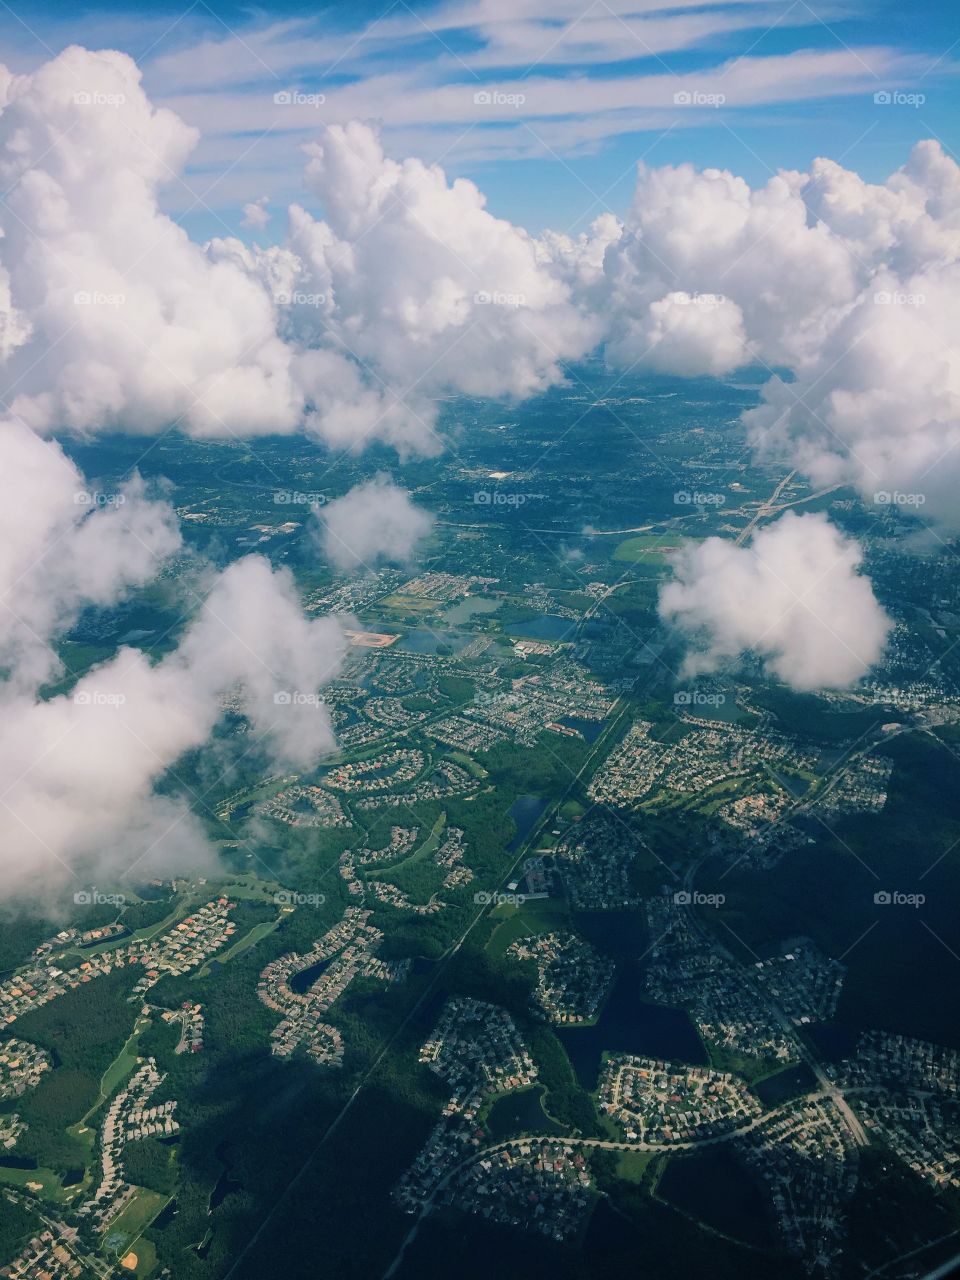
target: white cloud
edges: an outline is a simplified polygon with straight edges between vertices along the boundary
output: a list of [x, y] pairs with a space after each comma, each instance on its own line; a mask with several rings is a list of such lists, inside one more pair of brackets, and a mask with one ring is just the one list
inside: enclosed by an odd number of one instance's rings
[[[82, 873], [118, 879], [135, 867], [140, 875], [173, 865], [183, 868], [210, 857], [186, 795], [176, 800], [158, 796], [153, 787], [185, 752], [205, 745], [221, 716], [221, 697], [240, 686], [254, 737], [273, 768], [307, 768], [334, 745], [330, 717], [317, 692], [336, 673], [345, 647], [341, 631], [334, 619], [304, 619], [291, 576], [258, 557], [246, 557], [219, 574], [177, 649], [154, 666], [140, 650], [127, 648], [83, 677], [68, 694], [41, 701], [6, 685], [0, 694], [0, 769], [5, 791], [0, 808], [0, 888], [7, 891], [61, 883]], [[248, 736], [240, 739], [244, 752], [254, 748]]]
[[686, 675], [712, 671], [750, 651], [761, 658], [768, 671], [798, 690], [848, 687], [863, 677], [881, 654], [891, 623], [874, 596], [869, 580], [858, 573], [862, 558], [859, 546], [836, 530], [823, 514], [796, 515], [789, 513], [754, 535], [748, 546], [738, 546], [730, 540], [712, 537], [699, 544], [687, 544], [675, 559], [674, 579], [661, 589], [659, 607], [662, 618], [682, 635], [690, 647], [684, 668]]
[[249, 229], [260, 231], [266, 228], [270, 220], [271, 215], [268, 209], [269, 200], [268, 196], [261, 196], [257, 200], [245, 203], [243, 207], [243, 216], [241, 225]]
[[79, 471], [55, 443], [42, 440], [20, 423], [0, 421], [0, 473], [4, 478], [3, 500], [0, 504], [0, 663], [19, 688], [32, 689], [57, 674], [59, 663], [49, 641], [73, 622], [85, 605], [113, 605], [131, 589], [153, 579], [162, 561], [181, 545], [175, 514], [168, 503], [148, 500], [142, 482], [136, 479], [115, 493], [92, 492]]
[[321, 547], [326, 556], [340, 571], [351, 572], [368, 569], [383, 561], [406, 564], [413, 560], [420, 545], [433, 528], [433, 516], [415, 505], [406, 491], [396, 486], [384, 475], [371, 482], [357, 487], [318, 510], [318, 516], [322, 524]]
[[[151, 432], [178, 422], [185, 430], [209, 435], [293, 430], [302, 407], [290, 377], [291, 351], [277, 336], [272, 299], [260, 283], [230, 262], [212, 262], [157, 206], [159, 187], [174, 180], [197, 138], [172, 112], [154, 109], [141, 89], [139, 70], [126, 55], [71, 48], [30, 75], [12, 77], [0, 119], [0, 178], [7, 189], [0, 254], [9, 277], [14, 311], [3, 326], [6, 335], [16, 332], [21, 340], [5, 366], [13, 411], [35, 429], [111, 429]], [[28, 318], [33, 336], [27, 339], [21, 314]]]

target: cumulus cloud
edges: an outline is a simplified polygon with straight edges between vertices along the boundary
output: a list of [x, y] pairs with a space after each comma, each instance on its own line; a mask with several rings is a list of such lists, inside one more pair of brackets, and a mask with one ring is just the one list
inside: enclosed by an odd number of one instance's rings
[[749, 652], [761, 658], [767, 670], [797, 690], [847, 687], [857, 682], [880, 657], [891, 623], [875, 597], [869, 581], [858, 572], [863, 556], [857, 543], [841, 534], [822, 514], [787, 515], [756, 533], [746, 547], [714, 536], [699, 544], [688, 544], [677, 557], [674, 580], [662, 587], [659, 604], [660, 616], [679, 631], [691, 647], [683, 670], [690, 675], [713, 671]]
[[69, 693], [41, 701], [7, 686], [0, 693], [0, 771], [5, 787], [0, 809], [0, 886], [6, 891], [62, 883], [81, 873], [112, 877], [190, 866], [209, 859], [198, 822], [189, 811], [189, 795], [174, 799], [156, 794], [155, 786], [184, 753], [207, 743], [222, 714], [222, 697], [239, 689], [254, 738], [271, 764], [281, 768], [305, 768], [334, 746], [330, 717], [317, 691], [336, 673], [344, 650], [343, 634], [334, 619], [304, 619], [291, 575], [259, 557], [245, 557], [218, 576], [178, 647], [156, 665], [137, 649], [125, 648], [83, 677]]
[[378, 476], [374, 481], [354, 488], [318, 511], [321, 526], [320, 542], [324, 554], [341, 572], [353, 572], [371, 568], [382, 561], [404, 564], [412, 561], [421, 543], [429, 534], [433, 526], [433, 517], [413, 503], [408, 493], [384, 476]]
[[262, 196], [256, 200], [244, 204], [243, 211], [242, 225], [247, 228], [255, 230], [264, 230], [269, 223], [271, 215], [267, 207], [270, 199], [266, 196]]
[[[527, 395], [560, 380], [562, 361], [581, 357], [599, 341], [601, 324], [530, 235], [488, 212], [480, 190], [416, 159], [389, 160], [374, 129], [359, 123], [328, 128], [308, 147], [307, 188], [326, 213], [323, 221], [299, 205], [290, 209], [288, 243], [260, 251], [232, 238], [199, 247], [159, 207], [161, 188], [175, 182], [198, 137], [171, 111], [154, 107], [142, 89], [139, 70], [127, 55], [71, 48], [27, 75], [8, 76], [0, 126], [0, 179], [8, 191], [0, 221], [0, 354], [6, 353], [12, 410], [35, 430], [156, 431], [174, 424], [193, 435], [252, 435], [310, 429], [335, 444], [357, 447], [383, 439], [403, 450], [431, 448], [438, 393], [456, 391], [485, 396]], [[244, 206], [244, 226], [261, 231], [270, 215], [263, 197]]]
[[960, 167], [932, 140], [915, 145], [907, 163], [883, 184], [872, 184], [828, 159], [815, 160], [809, 173], [782, 172], [758, 190], [728, 172], [684, 166], [640, 170], [635, 197], [621, 236], [608, 247], [604, 261], [610, 319], [609, 362], [689, 374], [722, 374], [752, 360], [791, 369], [791, 379], [772, 377], [763, 390], [764, 405], [746, 415], [751, 441], [762, 455], [800, 467], [815, 483], [852, 483], [868, 499], [897, 491], [917, 497], [926, 514], [953, 530], [958, 527], [955, 494], [960, 477], [960, 349], [955, 341], [960, 315]]
[[187, 430], [208, 435], [293, 430], [302, 405], [290, 375], [291, 351], [277, 335], [273, 302], [261, 283], [229, 262], [213, 262], [158, 206], [158, 191], [178, 175], [197, 135], [169, 111], [155, 109], [144, 94], [136, 65], [126, 55], [70, 48], [29, 75], [11, 77], [0, 119], [0, 178], [7, 190], [0, 255], [9, 277], [11, 304], [4, 330], [20, 339], [6, 362], [14, 412], [36, 430], [62, 429], [152, 431], [177, 423]]
[[113, 494], [90, 490], [81, 473], [56, 444], [41, 439], [19, 422], [0, 422], [0, 472], [4, 477], [4, 496], [0, 508], [0, 662], [9, 682], [21, 689], [32, 689], [56, 675], [60, 664], [51, 645], [52, 637], [66, 629], [86, 605], [110, 606], [120, 600], [128, 590], [152, 580], [163, 560], [181, 545], [175, 514], [168, 503], [148, 499], [142, 481], [135, 479]]
[[562, 379], [561, 362], [584, 355], [596, 345], [602, 331], [597, 317], [575, 299], [573, 289], [526, 231], [490, 214], [476, 185], [462, 178], [449, 183], [442, 169], [411, 158], [397, 162], [386, 156], [376, 131], [357, 122], [325, 129], [320, 141], [308, 147], [307, 185], [323, 207], [327, 220], [319, 221], [299, 205], [290, 209], [289, 246], [301, 264], [298, 288], [304, 303], [290, 316], [293, 329], [352, 357], [380, 384], [401, 397], [428, 430], [436, 417], [433, 397], [445, 390], [480, 396], [526, 396]]

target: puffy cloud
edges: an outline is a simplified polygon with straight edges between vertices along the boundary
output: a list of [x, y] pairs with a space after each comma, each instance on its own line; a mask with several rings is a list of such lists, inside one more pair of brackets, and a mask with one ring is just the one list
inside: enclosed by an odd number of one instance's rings
[[798, 690], [847, 687], [859, 680], [880, 657], [891, 623], [874, 596], [869, 580], [858, 573], [863, 555], [857, 543], [841, 534], [823, 514], [787, 515], [756, 533], [746, 547], [728, 540], [712, 537], [699, 544], [687, 544], [677, 557], [673, 580], [662, 588], [659, 603], [660, 616], [684, 636], [691, 646], [684, 668], [687, 674], [713, 671], [749, 651], [760, 657], [770, 672]]
[[6, 686], [0, 695], [0, 772], [5, 784], [0, 809], [0, 886], [6, 891], [35, 887], [39, 880], [59, 884], [82, 873], [117, 878], [132, 870], [193, 866], [208, 856], [198, 824], [188, 811], [189, 796], [173, 799], [157, 795], [153, 787], [185, 752], [205, 745], [222, 715], [222, 696], [241, 688], [253, 735], [271, 763], [283, 768], [308, 766], [334, 745], [329, 715], [316, 691], [336, 673], [344, 648], [343, 634], [334, 619], [304, 619], [291, 576], [258, 557], [246, 557], [219, 574], [177, 649], [154, 666], [141, 651], [127, 648], [83, 677], [68, 694], [40, 701]]
[[130, 589], [152, 580], [162, 560], [181, 545], [176, 518], [168, 503], [148, 500], [142, 483], [137, 478], [115, 493], [91, 492], [79, 471], [55, 443], [44, 441], [19, 422], [0, 422], [0, 468], [5, 480], [3, 501], [0, 505], [0, 661], [8, 680], [22, 689], [34, 688], [57, 673], [59, 663], [50, 643], [52, 636], [68, 627], [85, 605], [113, 605]]
[[[619, 241], [608, 250], [605, 266], [611, 289], [612, 342], [607, 353], [613, 364], [639, 363], [684, 374], [727, 372], [756, 356], [771, 363], [794, 363], [819, 346], [831, 313], [857, 296], [854, 257], [824, 222], [810, 220], [804, 197], [808, 176], [783, 171], [757, 191], [729, 172], [713, 169], [698, 171], [689, 164], [652, 169], [641, 165], [634, 200]], [[689, 298], [692, 315], [675, 316], [667, 304], [678, 296]]]
[[785, 457], [803, 469], [817, 483], [851, 482], [868, 501], [903, 501], [952, 532], [960, 528], [960, 512], [956, 497], [960, 479], [960, 269], [956, 262], [900, 277], [888, 271], [876, 274], [870, 287], [833, 330], [830, 341], [800, 369], [793, 382], [774, 379], [763, 388], [764, 405], [745, 414], [753, 445], [770, 456]]
[[527, 395], [560, 379], [560, 361], [581, 356], [595, 345], [601, 333], [597, 319], [576, 305], [570, 289], [524, 230], [491, 215], [477, 186], [461, 178], [450, 183], [441, 169], [411, 158], [398, 162], [385, 157], [378, 135], [364, 124], [325, 129], [321, 141], [308, 148], [307, 184], [324, 208], [328, 221], [318, 222], [301, 207], [291, 208], [289, 244], [305, 266], [301, 287], [307, 296], [324, 299], [316, 308], [318, 322], [349, 352], [391, 388], [415, 388], [423, 401], [442, 389], [484, 396]]
[[270, 200], [266, 195], [255, 200], [244, 204], [243, 211], [242, 225], [247, 228], [255, 230], [264, 230], [271, 219], [271, 215], [267, 207]]
[[142, 90], [137, 66], [126, 55], [70, 48], [31, 74], [11, 78], [0, 118], [0, 178], [7, 189], [0, 254], [9, 277], [11, 308], [2, 329], [8, 345], [16, 344], [6, 368], [14, 412], [37, 430], [110, 428], [150, 432], [178, 422], [187, 431], [212, 435], [293, 430], [299, 419], [302, 401], [290, 378], [291, 349], [277, 336], [273, 301], [260, 282], [231, 263], [211, 261], [157, 205], [158, 189], [176, 176], [197, 137], [171, 111], [154, 109]]
[[321, 543], [324, 554], [340, 571], [351, 572], [369, 568], [383, 560], [403, 564], [411, 562], [420, 544], [433, 528], [433, 517], [415, 505], [406, 491], [396, 486], [386, 476], [378, 476], [374, 481], [354, 488], [341, 498], [332, 501], [318, 512], [322, 524]]
[[[34, 429], [157, 431], [174, 424], [194, 435], [251, 435], [311, 429], [332, 443], [358, 447], [379, 438], [403, 450], [432, 448], [437, 394], [453, 391], [492, 396], [527, 395], [561, 379], [561, 361], [582, 356], [597, 344], [602, 326], [531, 236], [487, 211], [480, 190], [416, 159], [388, 160], [374, 130], [360, 123], [329, 128], [308, 149], [307, 186], [323, 205], [327, 222], [296, 205], [290, 211], [288, 245], [260, 250], [230, 238], [199, 247], [158, 207], [161, 188], [175, 181], [198, 137], [172, 111], [155, 108], [144, 93], [136, 64], [124, 54], [70, 48], [29, 75], [9, 76], [0, 121], [0, 179], [8, 190], [0, 220], [0, 341], [14, 413]], [[269, 217], [263, 198], [245, 204], [244, 224], [260, 231]]]

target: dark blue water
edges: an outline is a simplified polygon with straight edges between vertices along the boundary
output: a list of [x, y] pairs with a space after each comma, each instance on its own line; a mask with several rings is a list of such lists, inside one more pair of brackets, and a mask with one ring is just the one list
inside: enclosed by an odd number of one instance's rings
[[404, 639], [398, 643], [397, 648], [402, 651], [433, 656], [441, 649], [445, 652], [457, 653], [475, 638], [472, 634], [445, 630], [435, 632], [427, 628], [416, 628], [408, 633]]
[[517, 798], [509, 811], [509, 815], [513, 820], [517, 828], [516, 834], [507, 847], [509, 852], [515, 852], [528, 835], [546, 807], [548, 802], [539, 796], [525, 795]]
[[774, 1108], [790, 1100], [810, 1092], [817, 1087], [816, 1077], [807, 1065], [803, 1063], [783, 1070], [756, 1083], [752, 1088], [766, 1107]]
[[543, 1090], [540, 1086], [500, 1097], [493, 1105], [487, 1119], [487, 1126], [493, 1138], [500, 1139], [523, 1133], [544, 1134], [554, 1134], [565, 1132], [545, 1114], [541, 1105]]
[[331, 956], [312, 965], [293, 976], [289, 981], [290, 989], [297, 994], [304, 994], [327, 968], [335, 957]]
[[573, 716], [566, 716], [559, 719], [559, 723], [566, 727], [573, 729], [581, 733], [587, 743], [594, 743], [606, 727], [606, 721], [589, 719]]
[[857, 1031], [841, 1025], [829, 1023], [814, 1023], [805, 1027], [805, 1032], [823, 1058], [832, 1063], [851, 1056], [855, 1053], [858, 1036]]
[[552, 642], [557, 642], [571, 637], [576, 629], [576, 621], [556, 615], [548, 615], [544, 614], [525, 622], [507, 625], [505, 629], [510, 636]]
[[684, 1010], [648, 1003], [642, 997], [639, 966], [629, 963], [621, 969], [597, 1023], [592, 1026], [560, 1027], [556, 1031], [570, 1058], [581, 1086], [590, 1091], [597, 1089], [602, 1051], [621, 1052], [698, 1065], [707, 1065], [707, 1055], [695, 1028]]

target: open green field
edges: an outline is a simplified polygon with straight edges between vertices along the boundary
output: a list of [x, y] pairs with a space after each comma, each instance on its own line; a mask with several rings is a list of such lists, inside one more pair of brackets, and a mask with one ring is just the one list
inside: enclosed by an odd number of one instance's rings
[[155, 1244], [142, 1234], [133, 1244], [132, 1251], [135, 1255], [137, 1260], [135, 1268], [123, 1268], [128, 1272], [142, 1280], [153, 1271], [157, 1263], [157, 1253]]
[[624, 1151], [617, 1152], [616, 1173], [619, 1178], [632, 1182], [641, 1183], [644, 1179], [650, 1165], [655, 1161], [662, 1158], [662, 1153], [654, 1151]]
[[271, 933], [278, 927], [283, 918], [282, 914], [273, 920], [261, 921], [255, 925], [226, 951], [215, 956], [200, 969], [191, 976], [191, 980], [203, 979], [209, 975], [214, 964], [219, 967], [225, 964], [235, 957], [245, 952]]
[[31, 1192], [39, 1185], [41, 1189], [35, 1193], [43, 1198], [60, 1203], [68, 1202], [80, 1187], [64, 1189], [58, 1175], [51, 1169], [42, 1167], [26, 1169], [0, 1166], [0, 1185], [8, 1185], [25, 1191], [30, 1183]]
[[440, 608], [441, 602], [431, 598], [409, 595], [395, 594], [386, 597], [379, 602], [378, 606], [406, 613], [430, 613]]
[[486, 945], [486, 950], [492, 955], [502, 955], [513, 942], [522, 937], [570, 928], [570, 917], [566, 905], [556, 900], [540, 899], [526, 902], [518, 907], [508, 903], [497, 905], [489, 915], [496, 925]]
[[618, 544], [612, 557], [615, 562], [640, 564], [663, 565], [669, 555], [676, 552], [683, 543], [692, 539], [681, 538], [674, 534], [638, 534], [630, 537]]
[[87, 1135], [84, 1131], [90, 1118], [111, 1095], [118, 1086], [133, 1070], [137, 1062], [139, 1037], [150, 1024], [150, 1019], [142, 1016], [137, 1020], [130, 1036], [114, 1059], [101, 1077], [99, 1097], [92, 1107], [88, 1110], [79, 1123], [69, 1127], [68, 1132], [87, 1141]]
[[106, 1245], [121, 1257], [165, 1206], [170, 1197], [164, 1194], [138, 1186], [133, 1197], [124, 1207], [114, 1220], [106, 1227], [104, 1235]]

